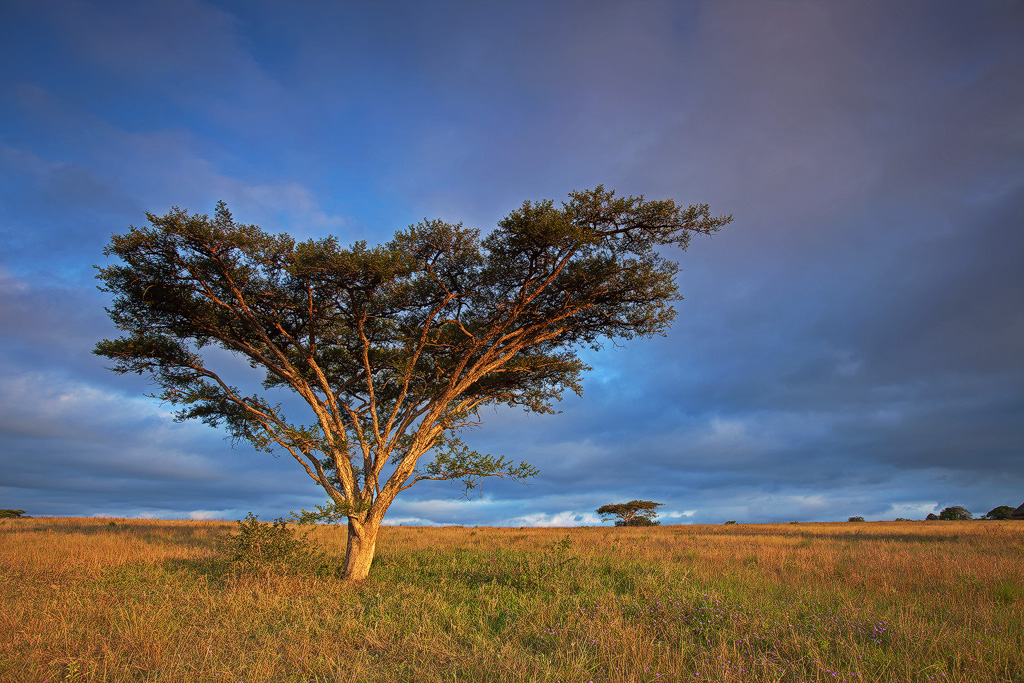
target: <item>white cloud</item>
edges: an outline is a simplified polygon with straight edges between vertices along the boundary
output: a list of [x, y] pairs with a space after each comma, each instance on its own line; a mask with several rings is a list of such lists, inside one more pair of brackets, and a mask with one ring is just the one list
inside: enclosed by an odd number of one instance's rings
[[235, 509], [224, 509], [222, 510], [194, 510], [187, 513], [187, 518], [193, 520], [226, 520], [239, 519], [239, 511]]
[[882, 519], [891, 519], [897, 517], [903, 517], [913, 519], [919, 519], [924, 518], [927, 514], [938, 511], [940, 504], [936, 501], [904, 501], [890, 504], [887, 510], [879, 516]]
[[568, 527], [598, 525], [602, 522], [599, 516], [589, 512], [583, 513], [568, 510], [554, 513], [533, 513], [509, 519], [508, 524], [515, 526], [548, 527]]

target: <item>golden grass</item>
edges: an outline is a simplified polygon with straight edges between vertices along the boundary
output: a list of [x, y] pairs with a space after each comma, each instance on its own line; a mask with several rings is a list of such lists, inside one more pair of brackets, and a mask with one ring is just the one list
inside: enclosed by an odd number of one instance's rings
[[391, 527], [383, 529], [371, 578], [357, 587], [339, 582], [346, 532], [319, 526], [311, 534], [326, 552], [310, 569], [242, 574], [231, 568], [217, 542], [237, 530], [234, 523], [39, 518], [7, 520], [0, 526], [0, 680], [7, 682], [107, 681], [236, 682], [518, 681], [651, 683], [665, 681], [953, 681], [972, 683], [1024, 681], [1024, 522], [917, 522], [549, 529]]

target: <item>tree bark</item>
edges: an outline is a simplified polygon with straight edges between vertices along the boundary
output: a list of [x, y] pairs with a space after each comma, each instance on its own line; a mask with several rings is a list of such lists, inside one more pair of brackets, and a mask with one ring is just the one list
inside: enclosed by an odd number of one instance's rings
[[375, 553], [376, 542], [379, 529], [379, 520], [371, 519], [361, 519], [349, 516], [348, 521], [348, 534], [345, 567], [343, 579], [349, 582], [358, 582], [367, 579]]

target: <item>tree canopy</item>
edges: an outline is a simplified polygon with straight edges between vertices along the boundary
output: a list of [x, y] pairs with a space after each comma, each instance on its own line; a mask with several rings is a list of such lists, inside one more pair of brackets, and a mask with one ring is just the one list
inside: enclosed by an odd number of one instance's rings
[[962, 506], [951, 506], [943, 509], [939, 514], [938, 520], [951, 520], [955, 521], [972, 520], [973, 516], [967, 509]]
[[[151, 225], [113, 236], [104, 253], [121, 261], [98, 269], [101, 289], [113, 296], [107, 312], [123, 336], [97, 343], [94, 352], [113, 361], [112, 371], [149, 376], [159, 388], [152, 396], [175, 407], [177, 420], [197, 419], [268, 452], [287, 452], [328, 495], [333, 511], [348, 518], [349, 538], [346, 578], [365, 578], [372, 560], [378, 525], [397, 494], [423, 480], [459, 480], [469, 489], [491, 475], [520, 481], [537, 473], [531, 465], [472, 451], [460, 438], [465, 429], [479, 425], [481, 407], [504, 405], [549, 414], [567, 389], [579, 394], [586, 367], [577, 353], [584, 347], [599, 348], [603, 342], [665, 334], [675, 315], [677, 263], [660, 252], [670, 245], [686, 250], [692, 233], [712, 234], [732, 219], [712, 216], [707, 205], [680, 206], [673, 201], [618, 196], [600, 187], [570, 193], [566, 203], [526, 201], [488, 234], [439, 220], [425, 221], [397, 233], [389, 243], [372, 247], [361, 241], [344, 248], [334, 236], [303, 241], [236, 222], [222, 201], [212, 218], [175, 208], [163, 216], [146, 213]], [[223, 351], [244, 358], [259, 374], [262, 390], [246, 391], [228, 381]], [[286, 417], [276, 389], [293, 391], [310, 411], [303, 422]]]
[[991, 510], [983, 516], [983, 519], [990, 520], [1001, 520], [1014, 519], [1013, 514], [1016, 511], [1014, 507], [1006, 505], [1001, 505]]
[[635, 500], [626, 503], [608, 504], [600, 507], [595, 511], [601, 515], [610, 515], [610, 517], [602, 518], [602, 522], [615, 520], [615, 526], [651, 526], [661, 524], [654, 519], [658, 514], [655, 510], [664, 504], [651, 501]]

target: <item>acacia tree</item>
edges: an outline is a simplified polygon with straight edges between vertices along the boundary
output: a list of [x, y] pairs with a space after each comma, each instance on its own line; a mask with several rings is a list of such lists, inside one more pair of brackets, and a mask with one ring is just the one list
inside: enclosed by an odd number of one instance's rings
[[982, 517], [982, 519], [989, 520], [1001, 520], [1014, 519], [1013, 515], [1015, 511], [1015, 508], [1005, 505], [1001, 505], [990, 511]]
[[[380, 523], [397, 494], [423, 480], [461, 480], [469, 489], [491, 475], [520, 481], [537, 473], [533, 466], [471, 451], [460, 438], [461, 431], [479, 424], [479, 408], [501, 404], [548, 414], [567, 388], [580, 394], [582, 374], [589, 369], [577, 355], [582, 347], [599, 348], [603, 341], [664, 334], [675, 316], [677, 263], [658, 253], [658, 247], [671, 244], [686, 249], [693, 232], [712, 234], [732, 218], [711, 215], [707, 205], [680, 206], [673, 201], [616, 196], [600, 187], [570, 193], [568, 202], [525, 202], [482, 240], [478, 231], [436, 220], [411, 226], [384, 245], [370, 248], [362, 241], [344, 249], [333, 236], [299, 243], [286, 234], [272, 235], [234, 220], [222, 201], [212, 218], [174, 208], [163, 217], [146, 213], [151, 226], [113, 236], [104, 253], [122, 262], [99, 269], [100, 289], [113, 295], [108, 314], [124, 336], [98, 343], [94, 352], [113, 361], [112, 371], [150, 376], [161, 389], [150, 396], [177, 407], [176, 420], [198, 419], [268, 452], [287, 451], [326, 492], [334, 513], [348, 517], [345, 579], [361, 580], [369, 573]], [[263, 391], [248, 393], [229, 383], [212, 348], [239, 355], [261, 373]], [[292, 390], [311, 410], [308, 423], [291, 421], [273, 395], [276, 389]]]
[[653, 520], [658, 514], [655, 510], [664, 504], [651, 501], [634, 500], [627, 503], [609, 504], [602, 506], [595, 511], [602, 515], [612, 515], [612, 517], [603, 518], [602, 522], [615, 520], [615, 526], [653, 526], [661, 523]]
[[952, 506], [943, 509], [940, 513], [938, 519], [943, 520], [952, 520], [957, 521], [970, 520], [974, 519], [972, 515], [967, 509], [962, 506]]

